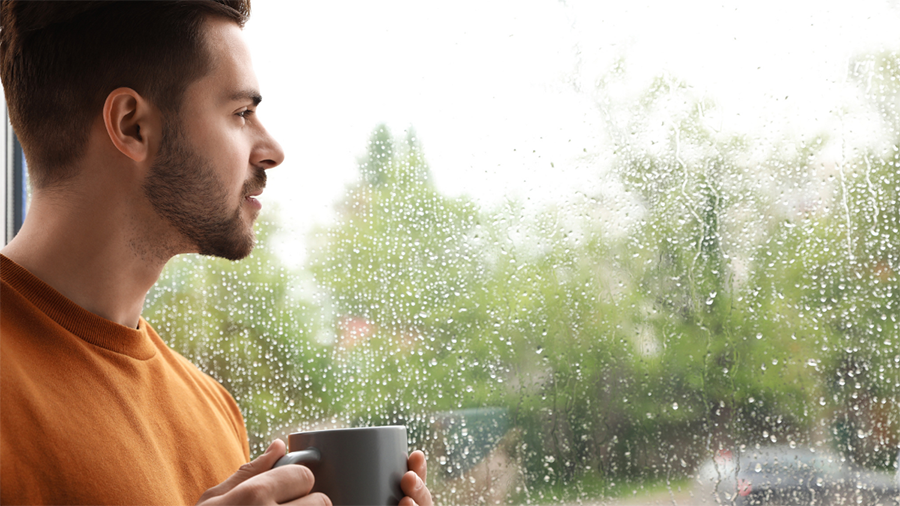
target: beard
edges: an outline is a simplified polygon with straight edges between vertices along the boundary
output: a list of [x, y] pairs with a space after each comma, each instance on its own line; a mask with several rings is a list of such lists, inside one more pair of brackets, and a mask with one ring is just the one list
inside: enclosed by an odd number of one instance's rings
[[265, 187], [266, 175], [264, 170], [258, 169], [250, 180], [246, 181], [241, 191], [241, 198], [233, 207], [228, 201], [228, 190], [216, 173], [211, 163], [193, 149], [180, 131], [167, 121], [163, 126], [159, 158], [150, 169], [150, 174], [142, 189], [157, 213], [171, 225], [186, 239], [195, 245], [200, 254], [235, 260], [243, 259], [251, 252], [255, 244], [255, 237], [251, 223], [246, 224], [242, 218], [243, 201], [246, 196]]

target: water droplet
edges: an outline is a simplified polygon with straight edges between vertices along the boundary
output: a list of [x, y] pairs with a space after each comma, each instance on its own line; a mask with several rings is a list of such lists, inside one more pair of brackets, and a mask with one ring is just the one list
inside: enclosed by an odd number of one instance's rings
[[679, 407], [677, 402], [676, 402], [672, 404], [672, 409], [677, 411]]
[[763, 336], [762, 333], [757, 333], [756, 335], [756, 339], [758, 340], [762, 339]]
[[754, 466], [754, 471], [758, 473], [761, 472], [762, 468], [761, 463], [756, 463], [755, 468]]

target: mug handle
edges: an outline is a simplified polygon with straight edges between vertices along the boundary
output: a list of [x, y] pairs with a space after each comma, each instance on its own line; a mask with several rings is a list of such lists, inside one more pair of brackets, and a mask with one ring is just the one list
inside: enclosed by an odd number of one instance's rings
[[284, 465], [293, 464], [301, 464], [321, 461], [321, 453], [316, 447], [308, 447], [306, 450], [291, 452], [282, 457], [274, 464], [273, 469]]

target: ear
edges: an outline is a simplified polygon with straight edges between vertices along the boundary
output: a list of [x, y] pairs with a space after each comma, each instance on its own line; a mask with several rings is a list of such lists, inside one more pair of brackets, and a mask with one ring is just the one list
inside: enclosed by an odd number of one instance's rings
[[159, 126], [160, 120], [158, 111], [136, 91], [130, 88], [122, 87], [113, 91], [107, 96], [103, 110], [103, 119], [107, 133], [114, 146], [124, 155], [136, 162], [145, 162], [150, 156], [152, 147], [158, 143], [161, 132]]

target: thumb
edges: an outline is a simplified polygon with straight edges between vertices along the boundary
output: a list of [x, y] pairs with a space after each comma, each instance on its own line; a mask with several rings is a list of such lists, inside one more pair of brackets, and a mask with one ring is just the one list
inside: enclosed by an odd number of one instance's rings
[[270, 445], [263, 454], [252, 461], [243, 465], [233, 474], [222, 483], [210, 489], [206, 492], [201, 500], [219, 496], [227, 493], [243, 482], [255, 476], [272, 469], [277, 460], [284, 456], [286, 452], [286, 447], [284, 442], [280, 439], [276, 439]]

